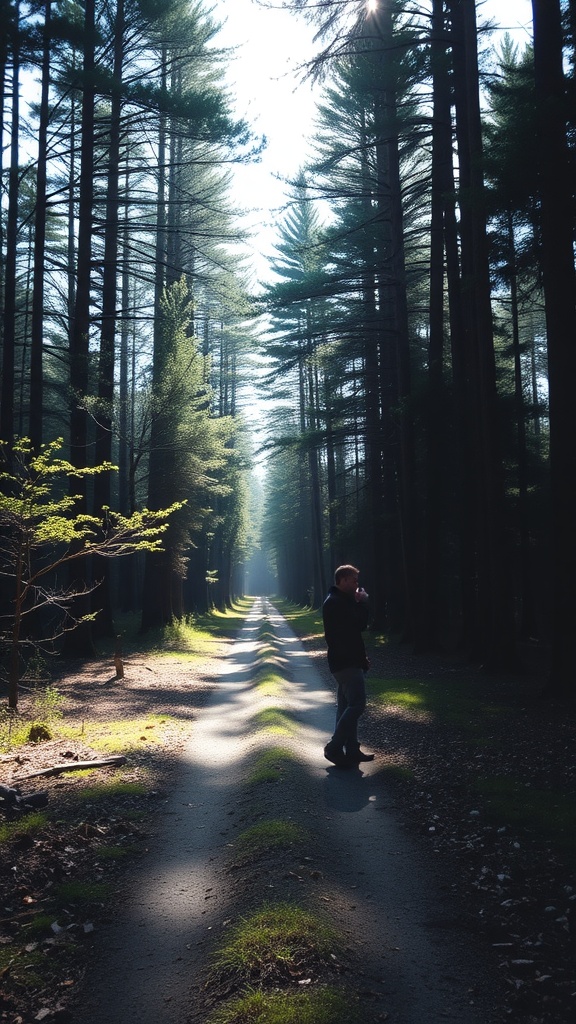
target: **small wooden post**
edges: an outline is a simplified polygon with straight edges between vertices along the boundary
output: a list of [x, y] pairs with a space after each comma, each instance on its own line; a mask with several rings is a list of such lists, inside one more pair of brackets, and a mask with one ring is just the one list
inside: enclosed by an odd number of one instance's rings
[[124, 679], [124, 669], [122, 655], [121, 636], [117, 634], [114, 656], [114, 662], [116, 673], [116, 679]]

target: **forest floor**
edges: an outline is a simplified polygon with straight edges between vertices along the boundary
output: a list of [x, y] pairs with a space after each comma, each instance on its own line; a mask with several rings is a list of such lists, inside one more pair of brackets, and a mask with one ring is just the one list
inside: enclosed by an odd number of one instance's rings
[[[381, 699], [370, 701], [365, 731], [373, 748], [381, 752], [395, 786], [398, 811], [408, 832], [418, 836], [426, 849], [449, 864], [462, 913], [472, 933], [479, 935], [491, 957], [495, 980], [501, 982], [506, 1018], [524, 1024], [560, 1024], [573, 1020], [576, 1010], [576, 717], [574, 704], [552, 703], [542, 699], [545, 683], [539, 652], [524, 653], [525, 671], [516, 675], [492, 676], [457, 659], [415, 655], [404, 645], [380, 647], [372, 645], [370, 676], [386, 680]], [[328, 680], [321, 639], [311, 636], [303, 644]], [[404, 703], [402, 698], [407, 680], [409, 697], [423, 692], [422, 703]]]
[[[210, 973], [212, 942], [265, 897], [298, 895], [308, 905], [337, 913], [346, 938], [328, 965], [303, 961], [288, 981], [305, 993], [336, 978], [352, 987], [364, 1020], [436, 1024], [448, 1018], [490, 1024], [509, 1020], [523, 1024], [567, 1024], [574, 1015], [574, 839], [566, 809], [576, 790], [574, 709], [542, 703], [538, 674], [496, 680], [452, 661], [414, 656], [402, 647], [371, 645], [371, 699], [362, 727], [364, 746], [376, 751], [377, 760], [361, 772], [341, 772], [322, 762], [320, 737], [334, 713], [322, 639], [313, 629], [301, 637], [312, 669], [313, 712], [291, 686], [284, 697], [271, 679], [258, 698], [262, 715], [273, 705], [302, 724], [319, 715], [320, 732], [296, 741], [296, 761], [290, 765], [285, 749], [294, 740], [269, 729], [266, 752], [253, 726], [232, 726], [238, 707], [213, 705], [233, 659], [237, 661], [233, 683], [253, 701], [259, 672], [258, 651], [245, 667], [231, 638], [218, 640], [198, 659], [133, 654], [126, 659], [125, 680], [117, 680], [104, 662], [67, 665], [65, 676], [53, 680], [65, 699], [65, 730], [55, 739], [20, 747], [0, 759], [0, 784], [48, 793], [46, 810], [0, 814], [0, 1020], [15, 1024], [44, 1021], [129, 1021], [130, 1009], [100, 1010], [103, 995], [94, 980], [99, 963], [106, 990], [121, 989], [131, 948], [154, 969], [137, 968], [152, 1020], [202, 1023], [238, 992], [239, 984]], [[198, 920], [183, 946], [194, 955], [195, 975], [182, 952], [181, 923], [169, 922], [164, 896], [153, 893], [167, 841], [172, 848], [170, 872], [182, 882], [182, 843], [197, 869], [199, 891], [177, 898], [169, 885], [168, 901], [191, 898], [181, 917]], [[252, 772], [252, 781], [239, 790], [224, 752], [215, 789], [210, 754], [198, 750], [203, 724], [238, 733], [234, 772]], [[273, 815], [307, 827], [298, 839], [240, 856], [236, 842]], [[35, 771], [121, 753], [128, 757], [124, 766], [26, 779]], [[263, 662], [293, 682], [295, 669], [285, 663], [289, 640], [275, 621], [284, 649], [268, 638]], [[172, 996], [168, 962], [186, 973], [185, 994]], [[253, 766], [268, 752], [270, 770], [257, 783]], [[174, 944], [160, 965], [152, 959], [167, 940]], [[352, 849], [357, 875], [351, 883], [346, 849]], [[114, 968], [107, 960], [116, 949], [117, 989], [109, 981]], [[184, 806], [194, 815], [195, 847]], [[404, 947], [412, 950], [410, 963], [398, 964]], [[132, 994], [135, 1021], [146, 1020]], [[144, 909], [135, 894], [144, 891], [151, 903]], [[269, 986], [286, 985], [270, 969]], [[139, 901], [131, 922], [122, 916]], [[213, 733], [203, 739], [211, 753]], [[213, 879], [203, 870], [213, 861]], [[320, 678], [326, 697], [317, 696]]]

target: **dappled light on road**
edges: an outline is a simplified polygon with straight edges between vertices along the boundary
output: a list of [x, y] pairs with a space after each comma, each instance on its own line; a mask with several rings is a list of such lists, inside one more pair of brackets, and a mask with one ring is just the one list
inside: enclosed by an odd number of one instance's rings
[[458, 987], [446, 982], [454, 951], [440, 950], [423, 929], [421, 920], [440, 914], [424, 865], [388, 812], [393, 797], [387, 787], [385, 757], [349, 770], [338, 769], [323, 758], [323, 748], [334, 727], [334, 698], [284, 619], [267, 602], [257, 599], [236, 641], [218, 662], [209, 702], [197, 714], [178, 766], [175, 791], [165, 799], [158, 837], [138, 874], [131, 901], [110, 929], [99, 952], [107, 964], [83, 1009], [82, 1024], [183, 1024], [203, 1024], [203, 981], [213, 947], [246, 909], [283, 901], [302, 903], [338, 928], [374, 975], [386, 974], [387, 987], [373, 997], [383, 1013], [395, 1006], [398, 1024], [421, 1024], [422, 1019], [439, 1019], [448, 1006], [463, 1024], [486, 1024], [466, 1003], [465, 983]]

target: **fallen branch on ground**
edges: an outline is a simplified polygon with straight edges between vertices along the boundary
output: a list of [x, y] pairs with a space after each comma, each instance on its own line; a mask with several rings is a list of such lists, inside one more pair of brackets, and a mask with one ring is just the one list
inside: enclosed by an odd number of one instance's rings
[[100, 760], [92, 760], [80, 762], [69, 762], [40, 770], [30, 773], [24, 776], [20, 776], [13, 782], [22, 782], [32, 778], [44, 776], [54, 775], [66, 772], [122, 765], [126, 763], [127, 759], [124, 755], [119, 755]]

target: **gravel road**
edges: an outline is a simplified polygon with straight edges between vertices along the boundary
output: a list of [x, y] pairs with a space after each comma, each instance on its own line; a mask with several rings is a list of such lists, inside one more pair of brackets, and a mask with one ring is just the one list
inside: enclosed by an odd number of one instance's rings
[[[177, 773], [175, 788], [165, 803], [156, 837], [144, 859], [136, 866], [130, 893], [118, 906], [115, 919], [96, 936], [91, 971], [74, 1017], [78, 1024], [200, 1024], [209, 1017], [202, 986], [213, 940], [254, 901], [289, 898], [304, 887], [301, 876], [281, 856], [277, 869], [247, 874], [231, 870], [235, 838], [263, 809], [247, 789], [246, 773], [260, 750], [272, 741], [255, 723], [257, 712], [272, 705], [291, 714], [299, 724], [294, 736], [280, 741], [295, 753], [305, 781], [297, 786], [266, 786], [265, 813], [305, 824], [309, 838], [306, 862], [314, 881], [306, 900], [326, 912], [343, 935], [357, 967], [353, 982], [366, 1004], [366, 1020], [386, 1020], [396, 1024], [436, 1024], [452, 1020], [462, 1024], [492, 1024], [503, 1019], [485, 967], [451, 900], [450, 883], [440, 862], [425, 854], [401, 827], [395, 815], [393, 795], [375, 761], [350, 772], [335, 768], [322, 758], [322, 749], [333, 727], [334, 698], [284, 619], [265, 601], [257, 599], [238, 638], [222, 661], [219, 679], [193, 726]], [[267, 622], [274, 630], [284, 683], [272, 697], [254, 685], [262, 625]]]

